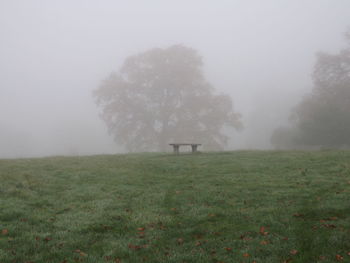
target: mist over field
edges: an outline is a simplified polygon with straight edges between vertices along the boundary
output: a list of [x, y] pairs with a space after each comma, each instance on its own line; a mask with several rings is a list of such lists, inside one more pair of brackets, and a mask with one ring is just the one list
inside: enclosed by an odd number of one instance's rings
[[345, 46], [344, 33], [350, 25], [350, 2], [346, 0], [311, 0], [295, 1], [287, 0], [245, 1], [241, 0], [213, 1], [180, 0], [176, 1], [153, 0], [149, 1], [101, 1], [5, 0], [0, 3], [0, 158], [7, 158], [58, 155], [80, 155], [123, 152], [123, 148], [117, 145], [107, 131], [106, 125], [100, 118], [92, 93], [112, 72], [117, 72], [127, 57], [156, 47], [163, 48], [178, 44], [194, 48], [203, 58], [205, 77], [217, 90], [230, 95], [234, 104], [234, 109], [242, 115], [243, 131], [231, 131], [229, 143], [225, 149], [271, 149], [270, 137], [273, 131], [288, 122], [290, 111], [312, 88], [312, 74], [317, 52], [336, 53]]

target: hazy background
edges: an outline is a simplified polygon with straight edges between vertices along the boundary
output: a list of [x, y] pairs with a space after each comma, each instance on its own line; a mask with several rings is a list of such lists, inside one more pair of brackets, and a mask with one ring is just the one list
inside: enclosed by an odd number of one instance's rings
[[311, 87], [311, 75], [315, 58], [315, 53], [319, 51], [336, 52], [345, 45], [342, 35], [350, 24], [350, 0], [233, 0], [209, 1], [199, 0], [151, 0], [143, 1], [129, 0], [125, 1], [111, 0], [59, 0], [0, 0], [0, 158], [54, 155], [76, 155], [104, 153], [114, 153], [120, 151], [107, 132], [104, 124], [99, 118], [91, 93], [112, 71], [117, 71], [127, 56], [155, 47], [167, 47], [174, 44], [183, 44], [197, 49], [204, 58], [206, 76], [219, 91], [232, 95], [236, 110], [242, 114], [245, 127], [243, 132], [235, 134], [228, 149], [252, 148], [269, 149], [271, 132], [287, 120], [290, 110]]

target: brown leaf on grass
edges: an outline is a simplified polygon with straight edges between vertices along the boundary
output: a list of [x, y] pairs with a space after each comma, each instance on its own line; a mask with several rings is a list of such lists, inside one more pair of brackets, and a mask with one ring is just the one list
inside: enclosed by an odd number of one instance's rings
[[304, 214], [298, 213], [293, 214], [294, 217], [304, 217]]
[[261, 226], [259, 232], [261, 235], [268, 235], [268, 232], [265, 231], [265, 227], [263, 226]]
[[178, 209], [174, 208], [169, 209], [172, 211], [176, 211]]
[[40, 237], [36, 236], [35, 239], [37, 241], [41, 240], [40, 239]]
[[338, 217], [334, 216], [332, 217], [330, 217], [325, 220], [327, 220], [331, 221], [338, 220]]
[[230, 247], [224, 247], [225, 250], [229, 252], [233, 251], [232, 250], [232, 248]]
[[181, 245], [184, 243], [184, 239], [182, 238], [178, 238], [177, 241], [178, 244]]
[[319, 256], [320, 261], [321, 260], [325, 260], [327, 258], [324, 256]]
[[290, 239], [287, 237], [285, 237], [281, 240], [288, 241]]
[[245, 234], [249, 234], [250, 233], [248, 233], [240, 235], [240, 239], [245, 241], [249, 241], [253, 239], [253, 238]]
[[294, 249], [293, 248], [290, 252], [290, 254], [295, 255], [298, 253], [298, 250]]
[[244, 252], [243, 257], [247, 257], [246, 258], [251, 256], [247, 253], [245, 253]]
[[112, 260], [112, 256], [104, 256], [104, 260], [107, 261], [111, 261]]
[[145, 227], [140, 227], [136, 229], [139, 231], [144, 231], [145, 229]]
[[64, 243], [61, 243], [57, 244], [58, 248], [62, 248], [64, 245]]
[[336, 256], [336, 260], [338, 261], [342, 261], [343, 260], [343, 256], [342, 256], [338, 254]]
[[7, 230], [9, 229], [3, 229], [2, 231], [2, 235], [7, 235], [9, 231]]
[[193, 235], [194, 238], [198, 240], [199, 239], [203, 239], [203, 237], [204, 235], [200, 233], [201, 234], [197, 234]]
[[23, 222], [27, 222], [29, 220], [25, 218], [21, 218], [20, 221]]
[[265, 245], [269, 244], [269, 241], [265, 240], [262, 240], [260, 243], [261, 245]]
[[43, 240], [47, 242], [48, 242], [52, 240], [52, 238], [51, 237], [47, 237]]
[[347, 255], [350, 256], [350, 252], [347, 252]]
[[332, 224], [322, 224], [323, 227], [330, 228], [336, 228], [336, 225]]
[[129, 248], [133, 250], [137, 250], [141, 249], [141, 246], [138, 245], [128, 244], [128, 248]]

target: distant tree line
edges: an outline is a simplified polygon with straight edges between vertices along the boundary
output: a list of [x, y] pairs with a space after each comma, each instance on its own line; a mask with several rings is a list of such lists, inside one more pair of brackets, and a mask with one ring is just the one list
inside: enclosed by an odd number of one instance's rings
[[277, 148], [303, 148], [318, 147], [331, 148], [350, 147], [350, 29], [345, 35], [349, 46], [336, 54], [319, 53], [314, 67], [313, 78], [313, 88], [310, 94], [306, 95], [301, 101], [293, 110], [290, 117], [290, 127], [281, 127], [275, 130], [271, 138], [272, 144]]

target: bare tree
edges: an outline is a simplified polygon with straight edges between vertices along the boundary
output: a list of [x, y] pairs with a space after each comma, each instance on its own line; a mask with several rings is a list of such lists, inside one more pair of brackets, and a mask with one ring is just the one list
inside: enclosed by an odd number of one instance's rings
[[101, 116], [107, 125], [110, 134], [114, 135], [116, 141], [130, 151], [166, 151], [169, 142], [202, 142], [207, 149], [222, 149], [227, 142], [228, 137], [222, 133], [222, 129], [226, 125], [239, 129], [241, 125], [239, 114], [233, 111], [233, 105], [230, 97], [222, 94], [218, 95], [214, 93], [214, 89], [205, 79], [202, 72], [202, 60], [195, 50], [178, 44], [165, 49], [156, 48], [127, 58], [118, 73], [111, 74], [94, 93], [97, 105], [102, 109]]

